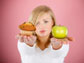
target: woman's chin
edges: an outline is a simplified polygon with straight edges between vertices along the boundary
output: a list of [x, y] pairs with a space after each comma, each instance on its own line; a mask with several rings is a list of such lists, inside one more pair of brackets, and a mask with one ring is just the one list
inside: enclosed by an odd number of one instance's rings
[[45, 33], [43, 34], [39, 34], [39, 36], [44, 37], [48, 35]]

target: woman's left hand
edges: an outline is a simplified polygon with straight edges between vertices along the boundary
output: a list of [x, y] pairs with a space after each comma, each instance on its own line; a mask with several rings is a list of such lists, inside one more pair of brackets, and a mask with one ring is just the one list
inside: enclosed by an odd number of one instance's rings
[[50, 39], [52, 47], [52, 48], [56, 50], [61, 48], [63, 44], [68, 44], [70, 42], [68, 41], [73, 41], [72, 37], [67, 37], [62, 39], [58, 39], [53, 37], [53, 38]]

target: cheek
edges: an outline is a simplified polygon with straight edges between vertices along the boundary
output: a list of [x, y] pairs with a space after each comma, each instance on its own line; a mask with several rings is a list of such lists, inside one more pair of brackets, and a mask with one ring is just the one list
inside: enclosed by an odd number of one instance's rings
[[49, 24], [45, 27], [47, 30], [51, 30], [52, 28], [51, 24]]
[[35, 31], [36, 33], [37, 34], [38, 34], [40, 30], [37, 26]]
[[52, 30], [52, 26], [47, 26], [45, 27], [46, 33], [46, 34], [50, 34], [51, 30]]
[[46, 28], [47, 32], [50, 33], [52, 29], [52, 27], [50, 26]]

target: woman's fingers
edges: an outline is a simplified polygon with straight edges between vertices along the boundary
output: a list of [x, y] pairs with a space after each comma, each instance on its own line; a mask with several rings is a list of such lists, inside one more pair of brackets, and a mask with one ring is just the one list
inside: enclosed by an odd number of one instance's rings
[[62, 39], [61, 38], [61, 42], [64, 44], [68, 44], [69, 42], [70, 41], [66, 38]]
[[15, 38], [18, 39], [19, 39], [19, 34], [17, 34]]
[[29, 46], [33, 46], [36, 41], [37, 37], [32, 35], [29, 36], [23, 35], [19, 33], [19, 34], [16, 35], [16, 37], [19, 41], [20, 39], [20, 42], [23, 42], [29, 45]]
[[34, 46], [29, 43], [29, 39], [27, 39], [27, 36], [24, 36], [24, 42], [28, 45], [32, 47], [32, 46]]
[[51, 38], [51, 40], [50, 38], [51, 44], [53, 48], [54, 49], [56, 49], [54, 50], [61, 48], [62, 44], [60, 40], [59, 42], [59, 40], [55, 38]]
[[50, 41], [52, 42], [56, 42], [58, 40], [55, 38], [51, 38]]
[[33, 41], [31, 37], [27, 37], [27, 38], [31, 44], [32, 42], [33, 44]]
[[29, 36], [28, 38], [32, 43], [32, 44], [36, 42], [37, 37], [33, 35]]
[[20, 42], [24, 42], [24, 39], [22, 35], [18, 34], [17, 33], [16, 37], [19, 41], [20, 39]]
[[60, 41], [55, 38], [51, 38], [50, 40], [52, 45], [55, 44], [56, 45], [60, 44]]
[[30, 36], [33, 41], [36, 41], [37, 37], [33, 35]]
[[74, 38], [70, 37], [65, 37], [70, 41], [74, 41]]
[[69, 40], [66, 38], [63, 39], [51, 38], [51, 44], [53, 42], [57, 43], [55, 42], [59, 42], [63, 44], [68, 44]]
[[24, 42], [24, 39], [22, 35], [20, 35], [19, 38], [20, 42]]
[[24, 42], [30, 46], [33, 46], [35, 42], [35, 40], [33, 39], [36, 39], [31, 36], [24, 36]]
[[20, 33], [16, 35], [16, 37], [18, 40], [21, 35]]
[[27, 36], [24, 36], [24, 42], [27, 43], [29, 42], [29, 38], [28, 40]]
[[69, 40], [65, 38], [60, 40], [62, 41], [61, 42], [64, 44], [68, 44]]

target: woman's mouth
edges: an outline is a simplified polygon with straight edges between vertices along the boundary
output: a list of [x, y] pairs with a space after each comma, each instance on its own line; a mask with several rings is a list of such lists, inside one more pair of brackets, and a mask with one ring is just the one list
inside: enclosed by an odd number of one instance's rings
[[45, 31], [46, 30], [41, 30], [40, 33], [44, 33]]

